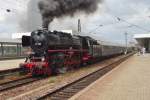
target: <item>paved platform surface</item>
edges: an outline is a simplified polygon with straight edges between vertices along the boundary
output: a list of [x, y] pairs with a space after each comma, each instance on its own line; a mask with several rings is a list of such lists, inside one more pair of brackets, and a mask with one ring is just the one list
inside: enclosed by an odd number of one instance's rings
[[139, 56], [135, 55], [124, 62], [116, 68], [98, 80], [85, 89], [74, 96], [69, 100], [150, 100], [150, 54], [145, 54], [147, 55], [142, 56], [144, 55]]
[[18, 59], [14, 60], [6, 60], [0, 61], [0, 71], [3, 70], [11, 69], [16, 68], [18, 68], [20, 63], [24, 62], [26, 60], [22, 59]]

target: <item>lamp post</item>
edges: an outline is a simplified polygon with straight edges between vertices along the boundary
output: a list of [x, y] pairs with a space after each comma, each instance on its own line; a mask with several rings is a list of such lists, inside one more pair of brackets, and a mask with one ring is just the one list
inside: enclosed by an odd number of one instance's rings
[[125, 54], [127, 54], [128, 50], [128, 36], [127, 38], [128, 34], [129, 33], [125, 32], [125, 46], [126, 50], [125, 48]]
[[81, 32], [81, 21], [82, 20], [78, 19], [78, 34], [82, 33]]

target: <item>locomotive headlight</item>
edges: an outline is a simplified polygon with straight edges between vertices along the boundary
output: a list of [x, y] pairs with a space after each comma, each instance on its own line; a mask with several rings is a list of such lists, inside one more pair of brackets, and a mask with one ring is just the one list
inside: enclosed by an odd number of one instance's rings
[[36, 41], [35, 46], [42, 46], [42, 43], [41, 42], [37, 42]]
[[45, 61], [45, 57], [42, 57], [41, 60], [44, 61]]

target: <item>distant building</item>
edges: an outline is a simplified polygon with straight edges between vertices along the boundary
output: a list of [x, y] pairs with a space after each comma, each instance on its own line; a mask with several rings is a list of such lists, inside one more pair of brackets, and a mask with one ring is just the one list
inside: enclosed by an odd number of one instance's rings
[[134, 40], [135, 38], [140, 46], [141, 47], [145, 47], [146, 48], [146, 52], [150, 52], [150, 34], [135, 34], [134, 36]]
[[15, 39], [11, 39], [1, 38], [0, 41], [0, 43], [7, 44], [18, 44], [16, 43], [21, 44], [21, 40]]
[[13, 58], [17, 57], [15, 56], [20, 57], [25, 55], [24, 52], [25, 49], [23, 47], [22, 49], [21, 40], [15, 39], [11, 39], [1, 38], [0, 41], [0, 60], [4, 59], [5, 58], [11, 58], [9, 59]]

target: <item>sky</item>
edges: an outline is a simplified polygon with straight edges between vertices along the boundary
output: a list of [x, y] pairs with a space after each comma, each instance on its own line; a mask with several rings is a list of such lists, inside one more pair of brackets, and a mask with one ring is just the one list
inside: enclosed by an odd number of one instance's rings
[[[67, 16], [61, 17], [63, 18], [55, 19], [50, 25], [50, 29], [53, 30], [63, 30], [70, 29], [77, 30], [77, 21], [80, 17], [81, 20], [82, 28], [82, 33], [86, 33], [87, 35], [92, 36], [98, 39], [99, 40], [104, 40], [116, 42], [120, 43], [124, 43], [125, 39], [125, 33], [128, 33], [128, 41], [130, 42], [134, 41], [132, 38], [134, 34], [147, 33], [149, 33], [150, 29], [150, 0], [104, 0], [102, 4], [99, 4], [99, 7], [96, 12], [88, 15], [80, 12], [76, 13], [74, 17]], [[41, 17], [37, 7], [37, 4], [38, 0], [0, 0], [0, 38], [11, 38], [12, 33], [23, 32], [28, 32], [37, 29], [42, 26], [41, 25]], [[10, 12], [9, 12], [5, 10], [10, 9]]]

